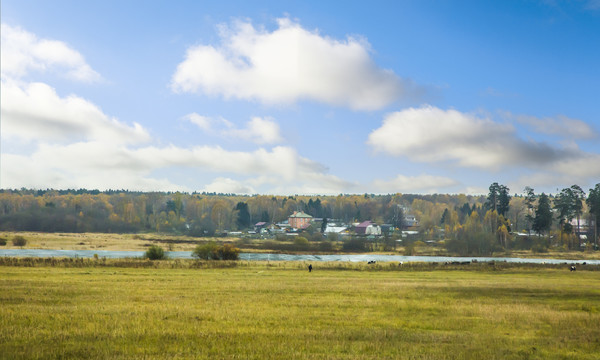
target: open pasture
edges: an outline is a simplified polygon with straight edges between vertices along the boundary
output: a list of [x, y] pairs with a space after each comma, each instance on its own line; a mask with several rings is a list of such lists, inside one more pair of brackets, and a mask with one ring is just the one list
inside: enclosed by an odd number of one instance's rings
[[600, 352], [600, 271], [569, 272], [565, 269], [517, 268], [498, 271], [427, 270], [415, 271], [379, 271], [346, 264], [342, 270], [318, 263], [310, 274], [301, 263], [240, 263], [232, 267], [172, 268], [21, 266], [0, 266], [0, 358], [166, 358], [341, 359], [393, 358], [412, 359], [597, 359]]

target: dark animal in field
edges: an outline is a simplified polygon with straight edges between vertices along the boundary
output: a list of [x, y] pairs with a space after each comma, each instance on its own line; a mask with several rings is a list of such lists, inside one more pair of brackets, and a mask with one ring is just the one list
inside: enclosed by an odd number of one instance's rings
[[374, 264], [377, 262], [373, 260], [370, 261], [368, 261], [368, 264]]
[[575, 265], [571, 265], [570, 270], [571, 271], [576, 271], [576, 269]]

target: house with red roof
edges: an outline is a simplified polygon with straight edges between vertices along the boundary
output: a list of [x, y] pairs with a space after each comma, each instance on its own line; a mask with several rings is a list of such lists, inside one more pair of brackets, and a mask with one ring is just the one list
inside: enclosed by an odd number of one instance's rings
[[381, 227], [371, 221], [365, 221], [355, 226], [355, 233], [359, 235], [381, 235]]

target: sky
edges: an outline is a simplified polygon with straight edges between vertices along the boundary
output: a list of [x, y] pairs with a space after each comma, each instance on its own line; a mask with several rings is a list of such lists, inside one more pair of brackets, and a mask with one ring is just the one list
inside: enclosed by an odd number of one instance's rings
[[600, 181], [600, 0], [543, 1], [277, 1], [51, 1], [5, 0], [1, 1], [1, 101], [0, 188], [111, 189], [292, 195], [420, 193], [485, 194], [493, 181], [505, 185], [519, 195], [527, 185], [539, 192], [555, 193], [576, 183], [586, 191]]

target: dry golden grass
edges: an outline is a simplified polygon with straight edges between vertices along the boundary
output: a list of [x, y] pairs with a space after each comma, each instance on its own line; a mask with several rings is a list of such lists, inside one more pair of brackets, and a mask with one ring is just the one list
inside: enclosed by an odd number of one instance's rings
[[52, 267], [26, 267], [0, 266], [0, 358], [71, 358], [134, 359], [138, 358], [349, 359], [395, 358], [402, 359], [598, 359], [600, 346], [600, 271], [569, 272], [565, 269], [507, 269], [498, 271], [459, 271], [378, 271], [360, 264], [347, 264], [340, 270], [316, 266], [312, 273], [307, 272], [303, 263], [227, 263], [234, 268], [223, 268], [216, 262], [199, 269], [182, 268]]
[[36, 249], [80, 250], [102, 250], [125, 251], [145, 251], [150, 245], [158, 245], [170, 251], [192, 251], [199, 243], [211, 240], [211, 238], [196, 238], [184, 236], [175, 236], [155, 234], [117, 234], [95, 233], [50, 233], [28, 232], [0, 232], [0, 238], [4, 238], [8, 240], [7, 245], [1, 248], [20, 248], [13, 245], [10, 240], [17, 235], [21, 235], [27, 239], [27, 245], [23, 248]]

